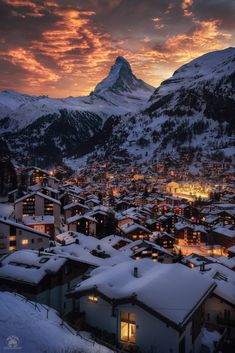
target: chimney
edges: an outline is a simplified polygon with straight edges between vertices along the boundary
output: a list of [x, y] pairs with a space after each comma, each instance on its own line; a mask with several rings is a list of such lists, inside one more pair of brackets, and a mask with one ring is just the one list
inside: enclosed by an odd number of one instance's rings
[[200, 271], [203, 272], [205, 271], [205, 263], [204, 261], [201, 265], [200, 263]]
[[138, 267], [134, 267], [134, 277], [138, 278]]

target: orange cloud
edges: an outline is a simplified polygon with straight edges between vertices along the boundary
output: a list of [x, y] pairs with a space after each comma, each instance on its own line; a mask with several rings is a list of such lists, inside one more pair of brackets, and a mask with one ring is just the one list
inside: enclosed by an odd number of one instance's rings
[[193, 0], [183, 0], [181, 5], [182, 11], [183, 9], [184, 16], [189, 17], [193, 15], [193, 14], [189, 9], [192, 5], [193, 4]]
[[210, 20], [206, 21], [195, 21], [196, 26], [195, 30], [191, 33], [181, 34], [170, 37], [165, 43], [165, 47], [173, 53], [175, 53], [176, 62], [184, 62], [196, 57], [206, 52], [215, 50], [219, 49], [224, 46], [225, 40], [229, 40], [232, 36], [230, 34], [220, 31], [219, 26], [221, 21], [217, 20]]
[[51, 70], [47, 68], [38, 62], [32, 54], [31, 52], [26, 50], [22, 48], [19, 48], [14, 50], [10, 50], [9, 52], [5, 53], [5, 55], [12, 64], [19, 66], [30, 73], [28, 81], [31, 84], [39, 84], [48, 81], [57, 81], [60, 77], [57, 75]]
[[[190, 10], [194, 0], [181, 0], [180, 5], [183, 12], [173, 11], [176, 7], [176, 1], [171, 1], [168, 6], [164, 4], [166, 11], [159, 17], [155, 17], [151, 12], [146, 21], [151, 30], [140, 29], [140, 23], [133, 36], [132, 22], [130, 20], [130, 31], [122, 30], [120, 17], [120, 32], [113, 32], [115, 39], [99, 23], [101, 11], [109, 11], [116, 12], [121, 9], [120, 16], [123, 15], [123, 0], [108, 0], [101, 3], [100, 0], [89, 0], [93, 6], [85, 6], [83, 11], [80, 7], [75, 6], [73, 1], [44, 0], [37, 1], [25, 0], [0, 0], [7, 4], [10, 13], [23, 29], [17, 36], [9, 30], [5, 31], [0, 39], [0, 57], [3, 67], [7, 67], [6, 61], [12, 63], [17, 77], [13, 81], [16, 91], [29, 86], [28, 93], [37, 94], [48, 94], [54, 96], [60, 96], [88, 94], [100, 80], [104, 78], [117, 55], [123, 55], [129, 60], [136, 75], [154, 86], [159, 85], [161, 81], [170, 76], [179, 66], [200, 55], [212, 50], [221, 49], [231, 44], [231, 35], [221, 30], [221, 24], [219, 20], [211, 19], [202, 21], [196, 19]], [[183, 16], [188, 17], [186, 22], [183, 17], [183, 26], [193, 26], [190, 30], [177, 34], [170, 34], [175, 30], [183, 27], [169, 21], [175, 21], [174, 15], [180, 17], [179, 22]], [[153, 26], [148, 23], [152, 20], [156, 28], [162, 29], [155, 43]], [[1, 88], [5, 88], [9, 76], [5, 74], [4, 79], [1, 77]], [[30, 32], [35, 27], [35, 35]], [[166, 29], [171, 28], [171, 33]], [[38, 29], [34, 25], [38, 23]], [[91, 10], [96, 9], [97, 13]]]
[[[44, 10], [44, 6], [29, 0], [3, 0], [5, 4], [6, 4], [14, 8], [13, 13], [14, 16], [23, 18], [30, 17], [42, 17], [43, 15], [42, 11]], [[20, 13], [17, 12], [16, 9], [23, 9], [26, 8], [27, 10], [24, 14]]]
[[210, 20], [206, 21], [195, 21], [195, 27], [191, 32], [175, 35], [168, 38], [165, 41], [159, 48], [151, 49], [142, 48], [136, 57], [141, 58], [137, 61], [134, 56], [126, 55], [131, 62], [133, 61], [133, 66], [138, 75], [154, 86], [158, 86], [161, 82], [172, 74], [179, 66], [188, 62], [193, 59], [210, 51], [221, 49], [229, 45], [229, 40], [232, 38], [231, 35], [220, 30], [220, 26], [221, 22], [217, 20]]

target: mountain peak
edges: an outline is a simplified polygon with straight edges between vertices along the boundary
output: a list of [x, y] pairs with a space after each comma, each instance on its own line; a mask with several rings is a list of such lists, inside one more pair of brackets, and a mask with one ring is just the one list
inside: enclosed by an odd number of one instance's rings
[[111, 92], [119, 94], [126, 92], [133, 93], [138, 90], [142, 90], [149, 93], [153, 92], [154, 88], [143, 81], [137, 78], [133, 73], [130, 65], [128, 61], [122, 56], [118, 56], [113, 64], [107, 77], [98, 84], [95, 88], [94, 93], [99, 95], [103, 94], [107, 92]]
[[123, 65], [126, 65], [130, 67], [130, 65], [128, 61], [123, 57], [121, 56], [117, 56], [116, 61], [115, 59], [115, 64], [113, 65], [121, 65], [119, 64]]

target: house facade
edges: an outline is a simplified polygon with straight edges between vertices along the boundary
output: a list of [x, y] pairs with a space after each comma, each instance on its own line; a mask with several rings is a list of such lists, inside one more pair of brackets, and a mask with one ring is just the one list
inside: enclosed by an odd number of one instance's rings
[[[93, 275], [76, 287], [75, 291], [68, 295], [77, 300], [80, 313], [84, 313], [87, 326], [101, 332], [105, 331], [116, 344], [124, 348], [137, 349], [142, 352], [164, 353], [168, 352], [177, 353], [200, 352], [201, 329], [204, 322], [204, 303], [215, 287], [214, 283], [204, 281], [200, 283], [199, 277], [188, 277], [190, 269], [185, 270], [184, 265], [172, 265], [154, 264], [150, 259], [138, 260], [138, 268], [134, 266], [132, 262], [119, 264], [112, 268]], [[175, 271], [181, 274], [180, 283], [177, 283]], [[185, 297], [183, 293], [186, 286], [189, 297]], [[181, 286], [181, 296], [176, 295]], [[166, 283], [164, 279], [166, 275], [169, 279]], [[190, 283], [195, 280], [193, 285]]]

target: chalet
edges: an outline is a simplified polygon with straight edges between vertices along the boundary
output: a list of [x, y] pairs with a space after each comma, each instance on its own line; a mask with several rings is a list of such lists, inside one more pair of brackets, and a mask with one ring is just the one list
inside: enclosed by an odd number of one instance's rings
[[115, 215], [112, 209], [109, 208], [104, 206], [97, 206], [93, 208], [93, 209], [89, 214], [92, 218], [96, 219], [97, 223], [96, 224], [95, 236], [100, 238], [111, 234], [114, 234], [116, 230], [116, 223]]
[[179, 222], [175, 224], [175, 232], [176, 244], [180, 246], [197, 246], [206, 245], [207, 243], [207, 234], [208, 234], [206, 229], [204, 226], [191, 224], [189, 223]]
[[65, 206], [64, 207], [65, 221], [69, 218], [74, 216], [77, 215], [82, 215], [87, 212], [89, 211], [89, 207], [88, 207], [85, 205], [78, 202], [74, 202], [76, 203], [71, 203]]
[[151, 233], [147, 228], [137, 223], [133, 222], [131, 222], [120, 227], [120, 234], [123, 236], [128, 238], [132, 240], [143, 239], [144, 239], [148, 240]]
[[83, 195], [83, 188], [82, 190], [79, 186], [71, 185], [67, 185], [62, 187], [61, 186], [61, 191], [60, 200], [63, 206], [64, 205], [65, 205], [77, 202], [83, 204], [85, 204], [84, 203], [86, 199]]
[[164, 248], [152, 242], [145, 240], [137, 240], [128, 244], [124, 247], [121, 250], [125, 252], [130, 251], [130, 257], [136, 260], [142, 259], [144, 258], [148, 258], [154, 261], [155, 262], [168, 262], [166, 263], [172, 262], [173, 258], [173, 255], [168, 251]]
[[17, 292], [29, 299], [52, 307], [61, 313], [65, 314], [73, 309], [73, 302], [65, 297], [66, 292], [81, 280], [82, 277], [91, 267], [89, 263], [81, 261], [77, 259], [70, 259], [69, 256], [56, 255], [47, 252], [27, 250], [21, 250], [11, 254], [1, 260], [0, 273], [0, 277], [1, 281], [0, 288], [5, 290]]
[[56, 227], [60, 227], [61, 204], [60, 201], [57, 200], [39, 192], [33, 192], [26, 195], [15, 201], [15, 217], [17, 221], [22, 221], [23, 216], [45, 216], [49, 215], [50, 216], [54, 216], [54, 223]]
[[216, 244], [221, 245], [225, 253], [226, 251], [227, 253], [227, 249], [234, 245], [235, 245], [235, 229], [231, 227], [221, 226], [219, 226], [212, 229], [211, 228], [210, 237], [210, 241], [212, 244]]
[[150, 218], [146, 220], [145, 224], [148, 229], [152, 232], [156, 231], [158, 228], [158, 221], [155, 219]]
[[116, 202], [115, 210], [118, 212], [121, 212], [126, 210], [131, 207], [130, 203], [128, 201], [122, 200], [120, 200]]
[[209, 215], [205, 217], [203, 217], [202, 221], [203, 225], [204, 225], [209, 228], [211, 228], [216, 225], [220, 221], [220, 217], [217, 215]]
[[34, 185], [43, 181], [44, 179], [49, 177], [50, 175], [50, 173], [46, 170], [36, 167], [29, 167], [27, 168], [26, 168], [22, 171], [20, 176], [22, 185], [28, 185], [26, 186]]
[[37, 184], [30, 187], [29, 190], [32, 192], [39, 192], [54, 199], [58, 200], [59, 192], [59, 190], [48, 186], [49, 185], [43, 183], [43, 182], [38, 184]]
[[155, 234], [154, 232], [152, 239], [155, 243], [156, 244], [164, 248], [169, 250], [173, 250], [174, 248], [175, 241], [175, 237], [169, 234], [170, 233], [162, 232], [156, 232]]
[[91, 235], [95, 236], [96, 234], [97, 223], [98, 223], [96, 219], [92, 217], [88, 214], [83, 214], [85, 215], [76, 215], [67, 219], [67, 222], [69, 231], [78, 232], [87, 235]]
[[51, 239], [50, 235], [44, 233], [30, 227], [14, 221], [8, 219], [0, 218], [0, 254], [9, 253], [7, 252], [16, 250], [25, 249], [35, 249], [35, 250], [48, 247]]
[[55, 232], [54, 221], [54, 216], [46, 215], [43, 216], [23, 216], [22, 222], [27, 226], [32, 228], [40, 232], [45, 233], [51, 236], [52, 239], [54, 239]]
[[205, 313], [206, 321], [211, 324], [215, 324], [228, 329], [228, 334], [234, 337], [235, 331], [235, 299], [234, 295], [235, 291], [235, 272], [228, 268], [220, 264], [216, 263], [211, 263], [201, 267], [197, 267], [192, 271], [197, 271], [205, 278], [211, 278], [216, 283], [216, 287], [213, 294], [207, 301], [205, 305]]
[[98, 272], [94, 270], [91, 277], [79, 284], [68, 296], [77, 300], [77, 307], [80, 313], [84, 313], [87, 327], [94, 327], [97, 332], [105, 332], [107, 336], [119, 345], [144, 352], [168, 352], [180, 353], [185, 352], [192, 352], [199, 353], [201, 348], [200, 344], [202, 327], [204, 322], [204, 304], [213, 291], [216, 285], [212, 279], [203, 277], [196, 273], [192, 274], [191, 270], [180, 264], [156, 264], [148, 259], [143, 259], [136, 262], [125, 262]]

